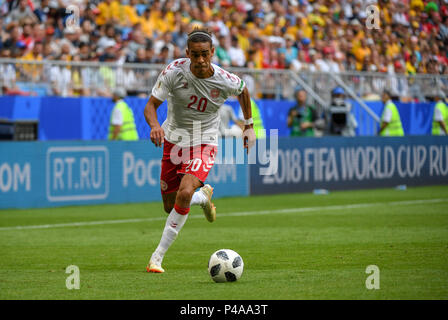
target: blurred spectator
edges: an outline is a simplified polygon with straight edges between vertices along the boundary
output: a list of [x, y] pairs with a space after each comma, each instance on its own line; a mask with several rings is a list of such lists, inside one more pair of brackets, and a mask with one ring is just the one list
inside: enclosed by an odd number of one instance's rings
[[121, 9], [120, 6], [120, 2], [115, 0], [104, 0], [99, 3], [97, 8], [98, 12], [98, 14], [96, 20], [96, 24], [100, 26], [103, 25], [108, 22], [109, 23], [118, 23], [119, 21], [120, 13]]
[[278, 50], [279, 52], [284, 54], [287, 65], [291, 65], [292, 61], [297, 59], [298, 55], [298, 51], [297, 47], [293, 46], [294, 44], [294, 38], [291, 34], [287, 34], [285, 35], [286, 41], [286, 45]]
[[9, 13], [8, 17], [9, 21], [17, 21], [19, 22], [27, 18], [31, 19], [33, 23], [34, 22], [37, 22], [38, 19], [28, 4], [28, 0], [19, 0], [18, 5], [18, 7], [14, 9]]
[[307, 104], [307, 94], [305, 90], [301, 87], [297, 87], [294, 94], [297, 104], [289, 110], [287, 122], [287, 126], [291, 129], [290, 136], [304, 136], [309, 137], [314, 136], [314, 125], [317, 118], [317, 113], [314, 106]]
[[[70, 69], [64, 66], [52, 65], [49, 72], [50, 90], [49, 95], [61, 96], [66, 97], [72, 95], [71, 79], [72, 75]], [[61, 55], [54, 60], [63, 60], [65, 56]]]
[[108, 63], [101, 65], [98, 71], [98, 75], [99, 85], [97, 91], [97, 93], [101, 96], [111, 97], [113, 91], [116, 87], [116, 77], [115, 68], [111, 64], [115, 63], [117, 59], [116, 53], [111, 52], [107, 52], [102, 58], [104, 62]]
[[[43, 66], [38, 64], [20, 64], [19, 68], [30, 80], [39, 81], [42, 74]], [[35, 42], [33, 49], [23, 56], [22, 56], [20, 60], [27, 61], [42, 61], [43, 59], [42, 52], [43, 54], [43, 44], [40, 42]]]
[[351, 137], [355, 136], [355, 130], [357, 126], [356, 120], [351, 112], [351, 104], [346, 101], [346, 97], [344, 89], [340, 87], [337, 87], [332, 90], [331, 95], [331, 101], [329, 109], [327, 110], [326, 117], [327, 127], [326, 134], [331, 135]]
[[237, 36], [232, 36], [231, 41], [231, 45], [228, 51], [228, 53], [231, 59], [231, 66], [236, 67], [242, 67], [246, 64], [246, 59], [244, 51], [240, 48], [238, 38]]
[[226, 67], [230, 66], [231, 62], [231, 59], [229, 53], [229, 45], [227, 39], [227, 37], [223, 35], [219, 35], [218, 39], [219, 43], [216, 47], [216, 56], [217, 60], [216, 62], [221, 66]]
[[[80, 61], [95, 61], [98, 54], [103, 62], [109, 43], [115, 42], [113, 53], [117, 63], [140, 61], [150, 63], [156, 61], [168, 61], [185, 55], [187, 34], [196, 24], [209, 27], [216, 38], [216, 62], [224, 66], [240, 66], [249, 65], [254, 68], [289, 68], [297, 72], [312, 71], [324, 71], [338, 73], [345, 71], [364, 71], [379, 72], [392, 78], [386, 85], [396, 94], [399, 90], [403, 100], [420, 99], [417, 92], [427, 89], [407, 76], [421, 73], [432, 74], [445, 74], [448, 67], [448, 3], [444, 0], [429, 1], [415, 0], [398, 1], [330, 0], [297, 0], [291, 1], [269, 0], [208, 1], [164, 0], [145, 1], [141, 0], [94, 0], [46, 0], [42, 1], [22, 0], [10, 0], [0, 5], [0, 50], [9, 49], [8, 56], [20, 58], [30, 54], [35, 42], [43, 42], [43, 59], [52, 59], [56, 56], [63, 61], [73, 61], [78, 54]], [[365, 6], [374, 2], [380, 7], [380, 30], [368, 30], [365, 26], [366, 21]], [[71, 32], [66, 27], [67, 14], [65, 10], [70, 3], [80, 7], [80, 31]], [[384, 86], [372, 85], [368, 88], [378, 95]]]
[[140, 21], [140, 17], [138, 15], [137, 11], [137, 7], [136, 7], [139, 2], [138, 0], [130, 0], [127, 4], [123, 4], [122, 7], [123, 11], [124, 11], [121, 17], [120, 21], [122, 25], [127, 27], [131, 27]]
[[168, 61], [173, 59], [174, 50], [174, 46], [172, 43], [172, 33], [167, 31], [162, 34], [160, 38], [154, 42], [154, 46], [153, 46], [155, 54], [160, 56], [162, 50], [165, 46], [168, 50], [167, 57]]
[[188, 25], [184, 22], [181, 21], [177, 30], [173, 32], [172, 36], [173, 42], [181, 51], [185, 51], [186, 47], [187, 47], [188, 33]]
[[[15, 86], [16, 78], [16, 68], [14, 64], [10, 63], [6, 64], [0, 64], [0, 84], [6, 87], [7, 88], [12, 88]], [[11, 49], [7, 48], [1, 51], [0, 59], [1, 58], [11, 58]]]
[[393, 95], [398, 97], [404, 102], [409, 101], [410, 98], [409, 93], [409, 88], [407, 79], [405, 73], [405, 68], [400, 60], [396, 60], [393, 65], [393, 70], [391, 70], [389, 80], [390, 81], [389, 86], [390, 90]]
[[142, 48], [139, 48], [136, 53], [136, 58], [131, 62], [135, 63], [151, 63], [152, 61], [147, 59], [147, 57], [146, 50]]

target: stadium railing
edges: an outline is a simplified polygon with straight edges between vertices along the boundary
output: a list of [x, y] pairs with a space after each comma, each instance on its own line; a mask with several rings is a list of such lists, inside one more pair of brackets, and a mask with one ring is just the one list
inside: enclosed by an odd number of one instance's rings
[[[380, 73], [376, 72], [346, 72], [336, 73], [283, 70], [279, 69], [259, 69], [237, 68], [230, 67], [228, 70], [240, 76], [245, 82], [252, 96], [256, 98], [273, 99], [293, 99], [294, 90], [297, 85], [303, 86], [308, 92], [314, 103], [320, 108], [328, 107], [331, 89], [339, 85], [345, 88], [348, 97], [358, 101], [370, 116], [376, 121], [372, 111], [360, 100], [378, 100], [384, 89], [388, 89], [398, 96], [403, 97], [416, 98], [420, 101], [424, 101], [426, 97], [442, 92], [448, 92], [448, 75], [428, 74], [418, 74], [412, 75]], [[72, 96], [109, 96], [115, 87], [123, 87], [129, 95], [148, 95], [164, 65], [160, 64], [125, 63], [110, 62], [60, 61], [56, 60], [28, 61], [17, 59], [0, 59], [0, 86], [15, 87], [25, 91], [32, 91], [39, 95]]]
[[381, 95], [384, 89], [389, 89], [394, 94], [400, 97], [416, 98], [422, 102], [429, 96], [442, 92], [448, 92], [448, 75], [428, 74], [416, 74], [412, 75], [398, 74], [391, 74], [375, 72], [346, 72], [334, 74], [335, 73], [313, 72], [300, 72], [301, 76], [305, 79], [320, 96], [328, 100], [330, 96], [330, 88], [337, 86], [336, 77], [348, 85], [356, 94], [364, 99], [373, 99]]

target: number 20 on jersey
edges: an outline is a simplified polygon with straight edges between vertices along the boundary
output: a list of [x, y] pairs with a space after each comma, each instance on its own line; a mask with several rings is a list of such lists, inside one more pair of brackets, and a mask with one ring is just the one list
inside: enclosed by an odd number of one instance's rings
[[193, 95], [189, 97], [191, 102], [190, 102], [187, 107], [190, 108], [195, 109], [201, 112], [204, 112], [206, 109], [208, 100], [207, 99], [203, 97], [198, 100], [198, 97], [195, 95]]

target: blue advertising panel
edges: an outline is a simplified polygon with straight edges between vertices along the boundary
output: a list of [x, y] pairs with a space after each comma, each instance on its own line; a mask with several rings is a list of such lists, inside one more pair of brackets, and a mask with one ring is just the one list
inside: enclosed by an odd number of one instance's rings
[[[106, 140], [108, 135], [110, 115], [114, 105], [111, 98], [97, 97], [65, 98], [61, 97], [18, 97], [0, 96], [0, 117], [15, 120], [22, 119], [39, 120], [39, 140]], [[434, 103], [396, 103], [406, 135], [426, 135], [431, 133]], [[290, 108], [295, 105], [295, 101], [287, 100], [276, 100], [261, 99], [256, 100], [268, 137], [271, 129], [277, 129], [279, 136], [290, 136], [290, 130], [287, 126], [287, 116]], [[376, 135], [379, 126], [356, 101], [349, 101], [352, 105], [352, 112], [358, 123], [356, 131], [357, 136], [369, 136]], [[128, 97], [124, 99], [133, 111], [137, 129], [140, 139], [148, 139], [150, 130], [144, 118], [143, 111], [147, 102], [147, 98]], [[380, 117], [385, 105], [380, 101], [365, 101], [370, 109]], [[165, 101], [157, 110], [158, 119], [161, 123], [166, 119], [167, 107]], [[237, 115], [241, 112], [237, 99], [229, 99], [225, 102], [232, 106]]]
[[[160, 163], [163, 149], [154, 147], [150, 141], [117, 142], [99, 141], [82, 142], [78, 141], [63, 141], [59, 142], [0, 142], [0, 208], [29, 208], [92, 204], [160, 201]], [[210, 172], [207, 181], [214, 186], [214, 197], [235, 196], [248, 196], [248, 175], [247, 165], [225, 164], [216, 163]]]
[[[260, 170], [267, 168], [258, 163], [250, 166], [250, 194], [268, 194], [307, 191], [318, 189], [336, 190], [387, 187], [391, 187], [403, 184], [412, 186], [419, 185], [448, 184], [448, 137], [436, 136], [415, 136], [396, 138], [370, 137], [343, 138], [339, 137], [313, 138], [278, 138], [278, 150], [271, 150], [271, 169], [263, 176]], [[278, 163], [277, 167], [272, 166], [272, 158], [278, 158]]]

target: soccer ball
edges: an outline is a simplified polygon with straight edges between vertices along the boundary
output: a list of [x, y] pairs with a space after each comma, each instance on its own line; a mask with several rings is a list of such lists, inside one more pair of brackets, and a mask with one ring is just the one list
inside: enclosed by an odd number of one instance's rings
[[212, 254], [209, 260], [208, 266], [208, 270], [211, 277], [215, 282], [233, 282], [238, 280], [241, 276], [243, 272], [244, 264], [242, 259], [240, 255], [236, 252], [232, 250], [228, 249], [220, 249]]

